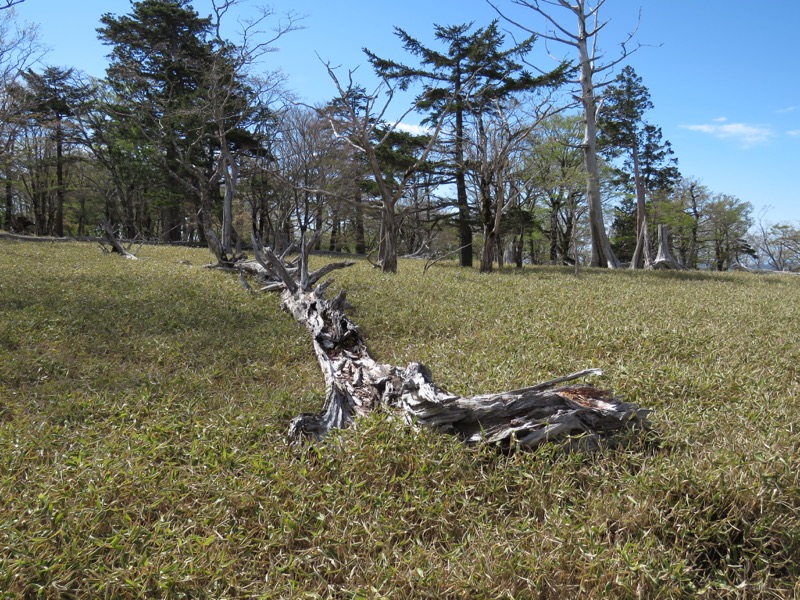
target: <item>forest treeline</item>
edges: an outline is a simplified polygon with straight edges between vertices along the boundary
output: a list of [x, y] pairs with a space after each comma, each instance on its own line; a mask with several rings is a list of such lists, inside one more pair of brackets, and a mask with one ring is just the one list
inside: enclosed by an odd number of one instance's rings
[[[106, 77], [91, 79], [72, 66], [46, 66], [35, 27], [19, 22], [12, 8], [0, 7], [0, 224], [5, 230], [48, 236], [89, 236], [109, 222], [120, 238], [207, 244], [220, 263], [232, 262], [255, 235], [279, 253], [303, 237], [319, 249], [368, 255], [387, 272], [397, 270], [397, 256], [457, 256], [464, 267], [477, 261], [484, 272], [505, 263], [622, 265], [647, 266], [656, 252], [655, 231], [665, 224], [670, 252], [682, 267], [725, 270], [741, 262], [782, 270], [800, 269], [800, 231], [792, 225], [756, 223], [750, 202], [706, 188], [698, 177], [681, 174], [670, 144], [646, 115], [652, 107], [649, 91], [625, 55], [590, 72], [595, 87], [586, 89], [583, 56], [541, 72], [528, 66], [537, 37], [532, 29], [511, 44], [497, 22], [434, 27], [436, 47], [426, 47], [409, 32], [395, 27], [405, 53], [389, 59], [364, 50], [383, 86], [373, 92], [355, 81], [353, 73], [329, 67], [331, 98], [315, 107], [296, 102], [280, 72], [260, 72], [259, 59], [302, 25], [302, 18], [265, 11], [245, 25], [235, 41], [221, 36], [228, 21], [234, 22], [239, 0], [215, 0], [211, 16], [202, 17], [187, 0], [139, 0], [126, 15], [102, 14], [97, 27], [98, 38], [110, 49]], [[406, 112], [423, 124], [410, 128], [387, 117]], [[396, 90], [412, 90], [417, 94], [410, 106], [399, 106]]]

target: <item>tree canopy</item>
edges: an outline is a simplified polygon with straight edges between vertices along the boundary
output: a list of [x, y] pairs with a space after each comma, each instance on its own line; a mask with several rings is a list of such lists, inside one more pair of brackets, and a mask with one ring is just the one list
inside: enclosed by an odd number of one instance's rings
[[[686, 267], [727, 268], [739, 259], [756, 261], [745, 246], [751, 211], [746, 200], [722, 201], [720, 194], [681, 182], [672, 147], [648, 116], [653, 103], [648, 89], [631, 64], [588, 91], [578, 85], [589, 71], [596, 76], [619, 62], [585, 64], [583, 53], [550, 69], [538, 69], [530, 58], [538, 40], [560, 38], [519, 23], [526, 36], [509, 41], [499, 22], [433, 25], [433, 44], [427, 44], [399, 25], [393, 29], [404, 57], [384, 57], [363, 49], [382, 86], [371, 93], [349, 70], [347, 78], [327, 65], [332, 84], [329, 102], [300, 110], [277, 69], [262, 72], [257, 59], [300, 25], [294, 13], [271, 29], [263, 24], [275, 14], [266, 9], [256, 21], [243, 21], [239, 38], [222, 37], [236, 18], [239, 0], [214, 3], [212, 14], [203, 17], [188, 0], [135, 0], [126, 15], [102, 14], [96, 32], [110, 50], [106, 77], [91, 81], [73, 66], [31, 68], [39, 50], [36, 31], [17, 28], [12, 10], [1, 15], [0, 174], [4, 183], [3, 224], [9, 230], [73, 236], [110, 222], [119, 236], [208, 245], [221, 265], [233, 264], [254, 231], [263, 243], [285, 249], [311, 235], [314, 247], [376, 255], [381, 269], [395, 271], [399, 255], [426, 256], [434, 260], [457, 254], [463, 267], [480, 257], [480, 270], [491, 271], [494, 264], [556, 263], [617, 265], [617, 256], [637, 264], [654, 243], [642, 234], [644, 223], [669, 226], [669, 244]], [[563, 25], [563, 41], [580, 51], [600, 31], [589, 28], [581, 38], [555, 9], [582, 23], [587, 11], [560, 1], [552, 3], [551, 22]], [[422, 123], [415, 128], [385, 118], [404, 90], [414, 95], [403, 114], [417, 113]], [[614, 214], [609, 247], [602, 212]], [[598, 155], [587, 150], [596, 134]]]

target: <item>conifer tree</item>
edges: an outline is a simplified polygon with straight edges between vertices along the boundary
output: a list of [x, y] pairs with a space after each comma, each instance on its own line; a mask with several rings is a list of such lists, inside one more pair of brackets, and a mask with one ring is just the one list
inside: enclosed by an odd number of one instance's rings
[[30, 117], [47, 129], [51, 130], [55, 144], [56, 194], [56, 219], [53, 233], [59, 237], [64, 237], [64, 205], [65, 193], [64, 170], [64, 149], [68, 139], [68, 121], [79, 111], [87, 96], [87, 87], [77, 82], [73, 69], [65, 69], [51, 66], [45, 68], [41, 74], [30, 70], [22, 74], [25, 85], [23, 93], [25, 97], [24, 104]]
[[514, 94], [559, 81], [567, 67], [565, 63], [550, 73], [536, 77], [524, 69], [520, 61], [530, 50], [535, 40], [535, 35], [509, 48], [503, 48], [505, 39], [496, 20], [485, 27], [472, 30], [473, 23], [450, 26], [435, 25], [435, 38], [445, 46], [442, 51], [427, 47], [397, 26], [395, 31], [406, 51], [419, 59], [420, 66], [410, 66], [396, 61], [380, 58], [366, 48], [364, 50], [376, 72], [387, 79], [399, 81], [401, 89], [407, 89], [413, 83], [422, 83], [422, 90], [416, 98], [416, 108], [428, 113], [427, 121], [436, 121], [449, 113], [453, 119], [453, 170], [456, 186], [461, 254], [461, 266], [471, 266], [473, 261], [471, 215], [467, 197], [465, 149], [465, 118], [469, 113], [489, 110], [493, 103]]
[[621, 172], [622, 183], [633, 183], [636, 200], [636, 223], [635, 238], [637, 242], [631, 262], [631, 268], [643, 267], [647, 242], [644, 235], [647, 196], [651, 191], [668, 189], [679, 176], [670, 143], [664, 140], [661, 129], [645, 120], [645, 113], [653, 107], [648, 89], [642, 84], [642, 80], [631, 66], [626, 66], [605, 90], [599, 121], [600, 129], [599, 144], [601, 152], [611, 159], [624, 157], [625, 170]]
[[187, 0], [141, 0], [133, 3], [131, 14], [118, 17], [108, 13], [101, 17], [102, 26], [97, 30], [101, 40], [112, 47], [107, 75], [109, 84], [118, 97], [114, 118], [132, 122], [131, 130], [140, 132], [144, 138], [163, 151], [164, 191], [160, 200], [162, 239], [172, 241], [182, 239], [182, 199], [187, 191], [182, 181], [191, 179], [181, 164], [181, 155], [194, 152], [195, 164], [210, 164], [210, 160], [199, 155], [203, 148], [189, 148], [204, 124], [193, 109], [202, 99], [202, 80], [213, 61], [213, 45], [206, 41], [212, 34], [211, 19], [200, 17]]

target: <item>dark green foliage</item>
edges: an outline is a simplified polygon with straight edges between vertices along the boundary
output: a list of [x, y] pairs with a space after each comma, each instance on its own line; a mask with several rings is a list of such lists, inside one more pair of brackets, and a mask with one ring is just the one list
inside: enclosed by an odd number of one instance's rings
[[653, 108], [648, 89], [642, 84], [642, 80], [631, 66], [626, 66], [604, 92], [599, 120], [600, 132], [598, 140], [599, 150], [610, 159], [624, 157], [624, 168], [619, 171], [620, 178], [634, 193], [637, 177], [641, 179], [641, 184], [647, 192], [670, 189], [680, 176], [670, 142], [663, 139], [661, 128], [645, 121], [645, 113]]
[[473, 219], [467, 198], [466, 181], [467, 168], [464, 151], [466, 116], [492, 110], [493, 102], [506, 99], [516, 94], [547, 85], [556, 85], [562, 81], [568, 68], [566, 62], [546, 75], [534, 76], [524, 68], [522, 61], [532, 47], [535, 40], [533, 36], [509, 48], [504, 48], [505, 38], [495, 20], [486, 27], [473, 30], [473, 23], [449, 26], [434, 25], [434, 38], [444, 46], [443, 52], [429, 48], [397, 26], [395, 32], [402, 42], [406, 51], [420, 60], [420, 66], [409, 66], [399, 62], [380, 58], [368, 50], [364, 50], [376, 72], [387, 79], [398, 81], [401, 89], [406, 89], [413, 83], [421, 82], [423, 88], [415, 100], [418, 110], [428, 113], [426, 121], [432, 123], [449, 116], [453, 117], [454, 139], [449, 152], [453, 155], [452, 170], [456, 185], [459, 234], [462, 266], [471, 266], [473, 257], [471, 223]]
[[622, 261], [626, 262], [630, 261], [635, 249], [637, 241], [636, 223], [637, 217], [635, 197], [629, 196], [625, 196], [621, 201], [618, 206], [614, 209], [611, 227], [610, 240], [611, 246], [616, 256]]
[[[190, 237], [184, 214], [201, 217], [190, 228], [200, 230], [201, 236], [209, 237], [213, 219], [221, 202], [219, 187], [222, 180], [219, 155], [224, 149], [260, 151], [261, 141], [246, 131], [254, 93], [245, 82], [241, 67], [235, 56], [235, 46], [217, 38], [210, 18], [202, 18], [186, 0], [142, 0], [133, 4], [131, 14], [119, 17], [105, 14], [98, 32], [100, 39], [112, 47], [108, 70], [108, 83], [113, 93], [105, 110], [115, 124], [121, 121], [128, 126], [111, 125], [117, 134], [131, 135], [129, 142], [153, 147], [163, 173], [157, 183], [161, 191], [153, 203], [161, 209], [161, 238], [175, 241]], [[194, 202], [191, 208], [183, 207], [183, 199], [188, 196]]]
[[100, 40], [112, 47], [108, 72], [110, 82], [121, 93], [137, 96], [169, 98], [185, 98], [192, 92], [197, 90], [204, 69], [208, 64], [212, 48], [210, 44], [203, 40], [211, 34], [211, 23], [209, 18], [201, 18], [188, 0], [142, 0], [133, 3], [131, 14], [118, 17], [108, 13], [101, 17], [102, 27], [97, 29]]
[[188, 191], [181, 181], [190, 177], [181, 164], [181, 157], [191, 153], [196, 164], [212, 163], [210, 158], [201, 156], [210, 149], [193, 147], [192, 141], [203, 128], [206, 119], [194, 110], [203, 100], [203, 82], [213, 60], [213, 47], [205, 40], [211, 33], [211, 19], [200, 17], [187, 0], [143, 0], [133, 3], [130, 15], [117, 16], [107, 13], [101, 17], [102, 26], [97, 30], [99, 39], [112, 47], [107, 75], [109, 84], [114, 94], [105, 110], [111, 116], [115, 133], [131, 135], [127, 142], [153, 147], [152, 156], [160, 159], [161, 176], [155, 182], [159, 189], [153, 204], [160, 209], [161, 238], [174, 241], [182, 239], [181, 218], [184, 211], [182, 199]]
[[64, 236], [65, 164], [69, 159], [65, 154], [65, 148], [70, 142], [75, 140], [74, 119], [84, 112], [89, 88], [78, 81], [72, 69], [65, 69], [49, 66], [40, 73], [29, 70], [22, 73], [23, 87], [12, 87], [12, 92], [18, 96], [17, 101], [21, 109], [18, 119], [34, 124], [51, 133], [55, 147], [55, 154], [53, 167], [55, 171], [55, 210], [53, 215], [45, 198], [48, 194], [38, 196], [35, 208], [38, 234]]

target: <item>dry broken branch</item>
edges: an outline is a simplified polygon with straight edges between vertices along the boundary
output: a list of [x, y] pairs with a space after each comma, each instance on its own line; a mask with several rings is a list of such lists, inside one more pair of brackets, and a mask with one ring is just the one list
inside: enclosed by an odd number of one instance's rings
[[769, 269], [754, 268], [748, 267], [738, 262], [732, 265], [733, 270], [745, 272], [754, 274], [775, 275], [800, 275], [800, 273], [792, 271], [783, 271], [779, 270]]

